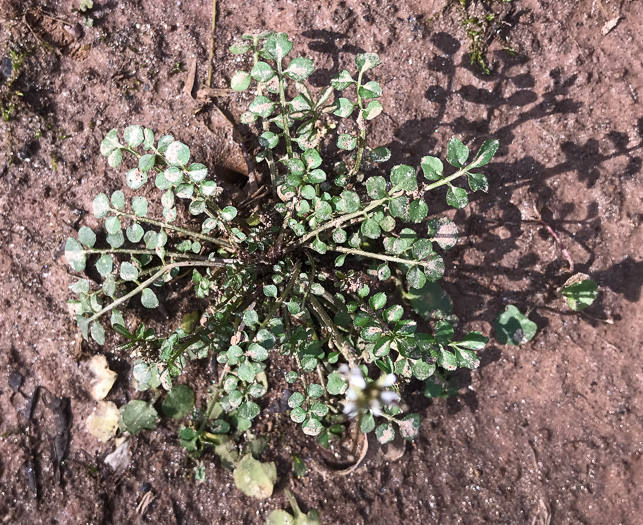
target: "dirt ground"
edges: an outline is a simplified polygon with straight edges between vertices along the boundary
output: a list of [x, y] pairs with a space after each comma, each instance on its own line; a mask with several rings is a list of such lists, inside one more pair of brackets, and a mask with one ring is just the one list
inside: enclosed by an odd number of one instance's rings
[[[445, 0], [316, 0], [219, 0], [212, 85], [225, 88], [240, 63], [226, 48], [247, 29], [285, 30], [320, 69], [311, 79], [319, 87], [363, 50], [380, 53], [384, 65], [372, 73], [383, 86], [385, 114], [374, 123], [371, 138], [393, 150], [392, 162], [417, 165], [424, 154], [443, 154], [452, 135], [475, 147], [490, 136], [500, 139], [500, 153], [488, 168], [491, 190], [454, 215], [463, 237], [457, 248], [447, 254], [446, 288], [465, 327], [491, 334], [493, 320], [506, 303], [528, 311], [540, 330], [533, 341], [517, 348], [491, 344], [482, 354], [482, 368], [460, 377], [460, 395], [430, 402], [418, 392], [411, 397], [423, 418], [421, 437], [394, 463], [375, 454], [351, 476], [325, 479], [312, 468], [304, 479], [295, 479], [291, 465], [292, 452], [311, 462], [322, 454], [313, 441], [301, 436], [285, 414], [274, 414], [275, 431], [267, 458], [276, 461], [280, 480], [271, 499], [259, 502], [242, 496], [213, 455], [204, 457], [207, 482], [195, 482], [192, 462], [177, 445], [175, 425], [136, 438], [128, 471], [115, 475], [102, 461], [114, 445], [99, 443], [85, 431], [85, 420], [96, 405], [89, 394], [85, 361], [100, 348], [81, 342], [66, 307], [70, 279], [63, 255], [63, 242], [83, 224], [92, 225], [91, 202], [97, 192], [119, 189], [124, 176], [97, 153], [106, 131], [136, 122], [189, 143], [196, 158], [211, 166], [238, 168], [238, 151], [227, 123], [211, 108], [195, 117], [183, 86], [192, 58], [198, 58], [197, 83], [202, 87], [207, 73], [211, 3], [206, 0], [94, 0], [94, 28], [65, 32], [64, 21], [77, 21], [77, 1], [0, 2], [0, 86], [3, 104], [15, 101], [15, 113], [0, 125], [0, 522], [14, 524], [263, 523], [270, 509], [287, 506], [284, 489], [290, 487], [305, 509], [319, 508], [326, 524], [640, 524], [643, 495], [643, 371], [641, 366], [643, 257], [641, 224], [643, 133], [643, 3], [630, 0], [557, 1], [521, 0], [490, 5], [496, 17], [486, 30], [490, 75], [471, 65], [461, 7]], [[578, 270], [587, 273], [600, 285], [600, 299], [582, 315], [570, 311], [554, 293], [569, 275], [569, 267], [553, 237], [535, 220], [541, 217], [559, 234]], [[128, 361], [108, 345], [104, 351], [120, 378], [108, 398], [121, 405], [132, 396]], [[237, 118], [248, 102], [245, 94], [218, 100], [221, 107]], [[9, 88], [10, 48], [25, 55], [21, 74]], [[433, 213], [444, 211], [441, 197], [428, 202]], [[229, 175], [228, 188], [240, 187], [240, 179]], [[483, 5], [470, 5], [470, 13], [484, 13]], [[606, 23], [619, 17], [618, 24], [607, 32]], [[139, 506], [144, 496], [153, 502], [145, 508]]]

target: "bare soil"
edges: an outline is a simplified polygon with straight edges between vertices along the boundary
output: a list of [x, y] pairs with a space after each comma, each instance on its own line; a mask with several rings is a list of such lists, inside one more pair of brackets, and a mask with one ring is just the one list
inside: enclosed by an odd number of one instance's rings
[[[422, 155], [444, 154], [447, 140], [455, 134], [474, 148], [491, 136], [501, 140], [500, 153], [489, 167], [490, 194], [476, 195], [470, 208], [454, 214], [463, 238], [447, 255], [446, 287], [465, 328], [491, 334], [494, 317], [508, 303], [528, 311], [540, 328], [535, 340], [521, 347], [491, 346], [483, 352], [481, 369], [460, 376], [460, 394], [447, 400], [427, 401], [419, 392], [411, 398], [423, 417], [421, 437], [395, 462], [374, 454], [351, 476], [326, 478], [312, 467], [305, 478], [296, 480], [290, 463], [293, 452], [311, 463], [323, 454], [313, 441], [302, 437], [284, 414], [274, 414], [269, 459], [276, 461], [280, 480], [272, 499], [259, 501], [243, 497], [214, 456], [205, 456], [206, 483], [194, 481], [193, 463], [177, 445], [175, 424], [135, 438], [129, 470], [116, 476], [102, 461], [114, 446], [99, 443], [85, 431], [85, 420], [95, 406], [89, 394], [85, 360], [103, 350], [120, 378], [108, 398], [121, 405], [133, 395], [127, 356], [82, 342], [66, 308], [70, 278], [63, 256], [64, 240], [84, 224], [93, 225], [90, 205], [95, 193], [120, 188], [123, 174], [109, 168], [97, 149], [108, 129], [138, 122], [191, 144], [195, 157], [220, 170], [230, 197], [243, 192], [243, 178], [233, 173], [244, 166], [228, 124], [211, 106], [195, 117], [184, 86], [189, 65], [197, 58], [197, 84], [203, 87], [207, 70], [211, 5], [207, 0], [180, 1], [95, 0], [93, 28], [67, 32], [64, 22], [78, 22], [77, 1], [0, 2], [0, 93], [3, 104], [15, 103], [15, 112], [0, 128], [0, 515], [4, 524], [192, 523], [262, 524], [271, 509], [287, 506], [283, 488], [290, 487], [305, 509], [319, 508], [326, 524], [415, 524], [640, 524], [643, 478], [643, 372], [641, 368], [643, 256], [641, 223], [643, 114], [643, 3], [629, 0], [560, 1], [523, 0], [486, 6], [497, 15], [484, 34], [491, 73], [470, 64], [469, 43], [461, 22], [465, 16], [457, 2], [418, 0], [219, 1], [213, 79], [215, 87], [226, 87], [239, 62], [226, 48], [247, 29], [285, 30], [320, 69], [311, 79], [319, 87], [363, 50], [379, 52], [384, 63], [372, 76], [383, 84], [386, 113], [373, 124], [372, 140], [390, 146], [394, 163], [418, 164]], [[554, 293], [571, 273], [558, 245], [539, 220], [545, 220], [567, 246], [577, 270], [589, 274], [600, 285], [600, 299], [583, 315], [571, 312]], [[217, 100], [217, 104], [236, 119], [248, 103], [246, 94]], [[10, 48], [25, 55], [21, 74], [9, 88]], [[428, 202], [433, 213], [443, 211], [442, 194]], [[136, 510], [146, 493], [152, 493], [150, 506]], [[619, 17], [619, 23], [605, 35], [604, 24]], [[470, 5], [470, 13], [484, 14], [484, 5]], [[168, 314], [175, 319], [178, 307], [167, 304]], [[207, 363], [198, 372], [209, 374]]]

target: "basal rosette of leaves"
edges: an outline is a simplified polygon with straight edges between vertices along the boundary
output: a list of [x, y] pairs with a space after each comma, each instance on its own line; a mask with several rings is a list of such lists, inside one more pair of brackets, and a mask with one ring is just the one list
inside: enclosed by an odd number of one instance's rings
[[[231, 466], [240, 459], [231, 442], [250, 428], [267, 404], [267, 367], [279, 366], [292, 393], [287, 401], [291, 419], [323, 444], [345, 431], [351, 418], [342, 411], [353, 395], [352, 405], [359, 407], [359, 430], [374, 433], [382, 444], [391, 441], [397, 433], [412, 441], [419, 433], [420, 415], [406, 412], [403, 387], [411, 380], [423, 381], [429, 398], [440, 394], [441, 377], [459, 367], [475, 369], [488, 338], [474, 331], [457, 338], [453, 324], [444, 319], [432, 324], [404, 305], [401, 292], [440, 280], [445, 270], [442, 254], [457, 242], [457, 227], [447, 218], [431, 216], [424, 197], [429, 190], [442, 193], [450, 206], [460, 209], [467, 205], [469, 191], [488, 191], [487, 178], [478, 171], [491, 160], [499, 145], [496, 140], [485, 141], [472, 159], [468, 147], [455, 137], [447, 143], [446, 165], [436, 156], [424, 156], [419, 168], [400, 164], [385, 170], [376, 166], [390, 159], [389, 149], [367, 145], [367, 124], [382, 112], [380, 84], [374, 79], [381, 58], [371, 53], [356, 55], [354, 71], [341, 70], [327, 88], [313, 92], [304, 82], [315, 69], [312, 59], [291, 56], [292, 44], [285, 33], [246, 35], [230, 51], [245, 56], [249, 67], [232, 75], [232, 89], [241, 91], [253, 86], [254, 98], [240, 120], [257, 131], [256, 170], [264, 170], [269, 196], [258, 204], [233, 206], [220, 200], [221, 189], [206, 166], [192, 160], [189, 147], [169, 135], [157, 138], [152, 130], [134, 124], [123, 131], [111, 130], [101, 144], [101, 153], [113, 169], [124, 165], [126, 192], [101, 193], [93, 200], [93, 213], [103, 226], [94, 230], [84, 225], [66, 244], [66, 257], [78, 278], [71, 288], [78, 298], [70, 302], [83, 336], [105, 344], [105, 326], [111, 325], [133, 357], [133, 378], [138, 391], [168, 391], [161, 405], [163, 416], [183, 419], [180, 444], [197, 456], [208, 443]], [[208, 307], [186, 321], [176, 320], [159, 332], [127, 322], [125, 311], [134, 305], [157, 309], [169, 284], [191, 278], [195, 296], [207, 300]], [[219, 371], [203, 405], [196, 408], [193, 390], [175, 381], [191, 360], [215, 356]], [[158, 416], [154, 403], [137, 400], [121, 408], [121, 430], [133, 433], [156, 426]], [[341, 367], [358, 370], [364, 385], [349, 389], [350, 379]], [[386, 400], [375, 408], [371, 400]]]

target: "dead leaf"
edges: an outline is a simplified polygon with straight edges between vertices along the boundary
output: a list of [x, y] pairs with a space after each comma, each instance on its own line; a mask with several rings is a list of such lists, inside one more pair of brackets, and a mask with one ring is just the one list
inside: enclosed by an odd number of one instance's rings
[[92, 435], [101, 441], [105, 442], [115, 435], [118, 428], [119, 414], [118, 407], [112, 402], [108, 402], [100, 401], [92, 414], [87, 418], [86, 425], [87, 431]]
[[601, 30], [602, 35], [604, 36], [611, 32], [618, 24], [623, 17], [619, 16], [610, 20], [604, 24]]
[[95, 400], [99, 401], [105, 398], [115, 382], [117, 377], [117, 373], [109, 369], [109, 368], [105, 355], [98, 354], [92, 358], [89, 363], [89, 370], [94, 376], [91, 382], [92, 388], [91, 393]]
[[194, 99], [192, 93], [195, 83], [196, 72], [197, 62], [196, 56], [191, 62], [190, 67], [185, 83], [184, 88], [184, 92], [189, 98]]
[[111, 467], [114, 472], [121, 472], [125, 470], [130, 462], [131, 456], [129, 452], [129, 440], [126, 440], [118, 446], [114, 452], [105, 457], [104, 463]]

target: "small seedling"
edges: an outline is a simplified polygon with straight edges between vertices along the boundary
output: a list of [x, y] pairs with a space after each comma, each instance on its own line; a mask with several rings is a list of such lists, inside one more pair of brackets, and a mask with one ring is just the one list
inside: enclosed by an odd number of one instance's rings
[[[343, 70], [318, 92], [304, 84], [314, 70], [313, 60], [303, 57], [290, 58], [293, 44], [283, 32], [245, 35], [230, 51], [245, 56], [249, 67], [232, 75], [231, 87], [240, 92], [254, 85], [254, 96], [241, 121], [258, 129], [257, 170], [263, 169], [270, 189], [266, 199], [253, 207], [223, 202], [218, 182], [205, 165], [194, 161], [189, 147], [168, 134], [157, 138], [152, 130], [136, 125], [108, 132], [99, 149], [113, 169], [134, 160], [125, 170], [126, 190], [99, 194], [93, 201], [93, 214], [104, 226], [94, 230], [85, 225], [66, 243], [66, 257], [78, 277], [71, 288], [78, 298], [70, 303], [83, 336], [104, 345], [107, 339], [105, 324], [110, 324], [134, 359], [133, 376], [137, 390], [155, 392], [153, 402], [134, 400], [121, 409], [120, 430], [135, 433], [156, 426], [159, 414], [154, 404], [164, 389], [168, 392], [161, 404], [163, 416], [185, 420], [179, 435], [181, 445], [196, 457], [209, 445], [228, 468], [256, 467], [251, 456], [240, 457], [234, 444], [261, 416], [269, 390], [268, 367], [282, 375], [292, 393], [288, 400], [291, 421], [326, 445], [355, 421], [356, 432], [373, 433], [382, 444], [393, 440], [397, 433], [411, 441], [419, 434], [420, 416], [407, 410], [404, 385], [415, 380], [426, 382], [427, 395], [435, 398], [434, 375], [479, 365], [477, 354], [489, 339], [476, 331], [457, 337], [450, 304], [433, 285], [445, 272], [443, 253], [457, 243], [457, 226], [447, 218], [430, 216], [424, 195], [431, 191], [441, 192], [448, 205], [460, 210], [468, 205], [470, 191], [488, 191], [488, 180], [479, 170], [491, 161], [499, 142], [487, 139], [472, 158], [468, 147], [455, 137], [447, 144], [446, 165], [436, 156], [424, 156], [419, 171], [408, 164], [382, 168], [392, 155], [385, 146], [371, 147], [367, 141], [368, 123], [382, 113], [382, 88], [375, 76], [381, 58], [372, 52], [356, 55], [354, 72]], [[166, 300], [166, 289], [182, 278], [191, 280], [195, 296], [208, 302], [204, 309], [154, 329], [123, 315], [139, 305], [152, 310]], [[195, 403], [194, 391], [178, 381], [191, 361], [214, 356], [219, 372], [203, 403]], [[420, 305], [423, 294], [431, 295], [440, 320], [431, 325]], [[403, 306], [402, 294], [415, 303], [415, 310]], [[147, 200], [156, 187], [158, 198]], [[100, 285], [89, 276], [101, 275]], [[456, 185], [464, 178], [469, 188]], [[259, 493], [268, 494], [265, 483]]]

